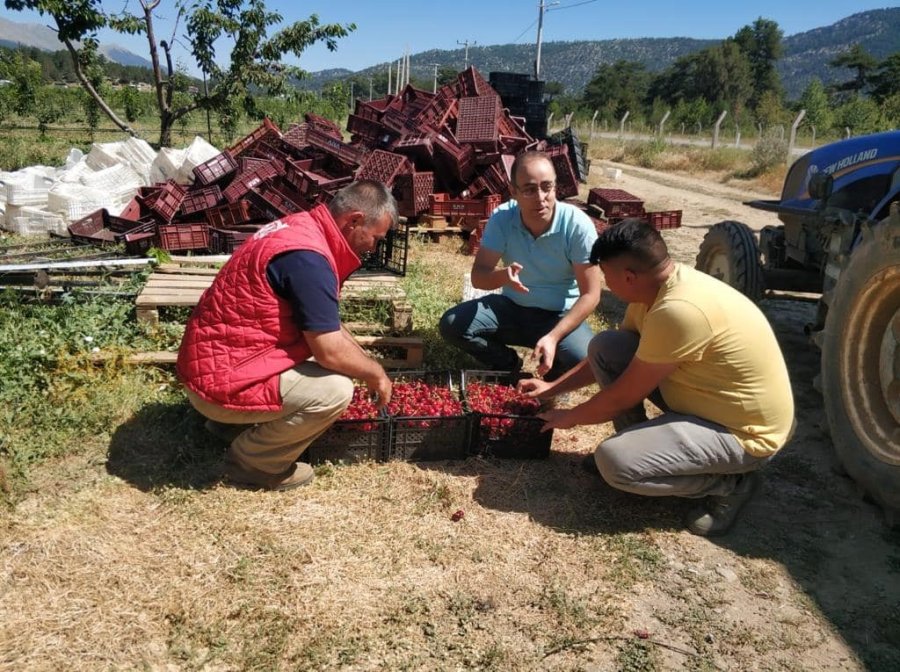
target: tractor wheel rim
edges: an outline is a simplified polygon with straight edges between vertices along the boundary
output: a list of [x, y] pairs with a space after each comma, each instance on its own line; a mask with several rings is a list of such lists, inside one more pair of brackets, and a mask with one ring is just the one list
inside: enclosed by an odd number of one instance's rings
[[728, 284], [731, 284], [732, 277], [730, 259], [728, 254], [722, 251], [718, 251], [710, 256], [708, 274]]
[[847, 332], [841, 337], [845, 343], [842, 367], [846, 383], [843, 388], [844, 403], [850, 422], [870, 453], [884, 463], [900, 466], [900, 268], [893, 268], [874, 275], [855, 299]]

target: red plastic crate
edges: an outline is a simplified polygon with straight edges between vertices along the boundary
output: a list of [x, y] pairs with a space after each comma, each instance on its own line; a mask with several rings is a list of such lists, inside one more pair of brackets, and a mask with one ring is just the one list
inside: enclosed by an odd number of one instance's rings
[[279, 128], [269, 119], [265, 118], [260, 126], [248, 135], [243, 138], [229, 148], [228, 151], [234, 159], [236, 158], [255, 144], [255, 143], [268, 137], [278, 138], [282, 135]]
[[473, 65], [458, 75], [458, 79], [461, 97], [480, 96], [490, 94], [496, 95], [496, 92], [477, 70]]
[[410, 158], [415, 161], [417, 160], [427, 165], [431, 164], [434, 152], [434, 148], [432, 140], [429, 135], [410, 135], [401, 138], [394, 143], [391, 148], [394, 153], [401, 154]]
[[246, 194], [248, 190], [265, 180], [284, 173], [284, 164], [270, 160], [267, 164], [260, 166], [251, 172], [236, 177], [228, 187], [223, 192], [224, 199], [229, 202], [234, 202]]
[[287, 196], [274, 185], [269, 182], [263, 182], [248, 191], [245, 196], [249, 203], [267, 219], [271, 221], [305, 209], [302, 205], [295, 202]]
[[450, 133], [434, 133], [433, 140], [435, 149], [447, 163], [450, 170], [456, 178], [465, 183], [472, 174], [474, 167], [474, 151], [471, 145], [460, 145]]
[[241, 199], [234, 202], [206, 210], [205, 213], [207, 221], [210, 227], [214, 227], [220, 229], [227, 228], [231, 228], [242, 225], [251, 220], [250, 205], [246, 200]]
[[393, 186], [394, 182], [398, 175], [411, 172], [412, 168], [407, 158], [401, 155], [381, 150], [374, 150], [367, 155], [364, 162], [356, 174], [356, 179], [370, 179], [380, 182], [389, 188]]
[[337, 139], [342, 140], [343, 138], [340, 127], [332, 121], [324, 117], [308, 111], [304, 116], [305, 120], [310, 126], [328, 134]]
[[379, 108], [376, 101], [367, 102], [357, 99], [355, 103], [355, 107], [353, 115], [359, 118], [370, 121], [375, 122], [379, 121], [384, 108]]
[[457, 216], [472, 217], [480, 219], [488, 218], [496, 207], [502, 202], [500, 196], [496, 194], [491, 194], [483, 198], [475, 199], [453, 199], [444, 193], [437, 193], [431, 195], [431, 214], [441, 216]]
[[211, 252], [219, 254], [230, 254], [238, 248], [259, 230], [260, 226], [245, 226], [238, 229], [222, 229], [210, 228], [209, 233], [209, 248]]
[[186, 191], [184, 187], [178, 184], [174, 180], [170, 179], [154, 188], [147, 191], [147, 196], [141, 197], [145, 206], [150, 210], [161, 218], [164, 222], [170, 222], [178, 211], [186, 195]]
[[457, 141], [473, 143], [483, 147], [487, 145], [494, 148], [499, 139], [498, 124], [501, 109], [499, 96], [494, 95], [483, 95], [463, 98], [459, 100], [459, 110], [455, 135]]
[[606, 218], [619, 218], [637, 216], [641, 216], [645, 214], [642, 200], [631, 194], [621, 189], [595, 188], [589, 190], [588, 204], [597, 206], [603, 209]]
[[73, 241], [88, 244], [110, 244], [121, 240], [121, 235], [115, 233], [106, 226], [107, 210], [99, 209], [69, 225], [68, 230]]
[[310, 127], [307, 132], [307, 143], [334, 157], [346, 165], [355, 168], [361, 163], [366, 153], [366, 148], [356, 146], [352, 146], [315, 128]]
[[195, 223], [180, 225], [160, 225], [158, 230], [160, 246], [167, 251], [198, 250], [206, 250], [209, 246], [209, 226], [204, 223]]
[[414, 217], [428, 211], [430, 204], [430, 197], [434, 190], [434, 172], [417, 172], [410, 174], [404, 174], [397, 177], [394, 184], [394, 194], [397, 200], [399, 215], [406, 217]]
[[142, 255], [156, 244], [157, 235], [154, 231], [150, 232], [127, 233], [124, 237], [125, 246], [127, 253], [134, 255]]
[[547, 149], [545, 153], [551, 161], [555, 167], [557, 187], [556, 185], [557, 198], [562, 199], [574, 197], [578, 195], [578, 181], [567, 150], [566, 146], [555, 146]]
[[192, 171], [195, 177], [195, 181], [201, 185], [210, 185], [235, 173], [238, 167], [237, 163], [227, 150], [209, 160], [196, 166]]
[[222, 191], [216, 184], [205, 188], [188, 192], [185, 196], [182, 202], [180, 212], [183, 215], [188, 215], [200, 212], [218, 206], [222, 198]]
[[291, 156], [284, 152], [265, 140], [261, 140], [255, 144], [244, 154], [251, 157], [265, 159], [283, 163], [291, 159]]
[[674, 210], [672, 211], [658, 211], [646, 213], [649, 223], [658, 230], [680, 228], [683, 214], [681, 210]]
[[302, 150], [308, 146], [307, 133], [310, 127], [309, 123], [293, 124], [282, 136], [282, 142], [295, 150]]

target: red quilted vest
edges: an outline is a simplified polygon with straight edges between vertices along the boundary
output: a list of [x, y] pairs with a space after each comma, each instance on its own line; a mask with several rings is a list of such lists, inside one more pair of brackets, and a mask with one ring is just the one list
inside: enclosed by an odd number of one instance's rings
[[188, 321], [178, 354], [177, 373], [184, 385], [203, 399], [229, 409], [249, 411], [277, 411], [283, 407], [279, 386], [279, 374], [308, 359], [311, 353], [302, 333], [292, 318], [292, 309], [289, 303], [274, 293], [266, 277], [267, 264], [275, 255], [292, 250], [311, 250], [323, 255], [337, 275], [339, 288], [349, 275], [360, 266], [360, 260], [350, 247], [325, 206], [319, 206], [311, 211], [294, 214], [268, 224], [237, 250], [219, 272], [213, 283], [204, 293]]

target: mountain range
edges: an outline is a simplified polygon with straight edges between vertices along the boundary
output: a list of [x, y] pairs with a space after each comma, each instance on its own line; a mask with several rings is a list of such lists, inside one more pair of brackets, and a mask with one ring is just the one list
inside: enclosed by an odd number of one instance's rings
[[[857, 13], [830, 25], [783, 37], [783, 54], [777, 65], [788, 97], [795, 100], [814, 76], [825, 82], [845, 81], [854, 75], [850, 70], [832, 68], [827, 63], [857, 42], [879, 61], [900, 50], [900, 6]], [[563, 41], [547, 42], [542, 45], [541, 79], [560, 82], [568, 93], [576, 95], [581, 92], [600, 64], [625, 60], [642, 62], [650, 72], [662, 70], [679, 57], [716, 44], [720, 40], [703, 40], [684, 37], [667, 38], [636, 38], [593, 41]], [[485, 74], [494, 71], [529, 73], [533, 71], [534, 45], [507, 44], [469, 47], [468, 62]], [[40, 24], [15, 22], [0, 18], [0, 46], [14, 46], [20, 44], [50, 51], [60, 50], [61, 45], [52, 30]], [[431, 80], [435, 65], [464, 69], [464, 49], [424, 51], [410, 56], [411, 71], [417, 78]], [[353, 75], [365, 78], [386, 74], [388, 63], [380, 63], [356, 72], [344, 69], [329, 69], [312, 73], [302, 82], [305, 88], [317, 89], [329, 82]], [[115, 44], [101, 45], [101, 51], [111, 62], [150, 68], [148, 60]]]
[[[21, 45], [36, 48], [45, 51], [58, 51], [64, 49], [64, 45], [58, 40], [56, 32], [44, 25], [35, 23], [19, 23], [0, 17], [0, 46], [14, 48]], [[99, 50], [108, 60], [123, 65], [150, 68], [152, 64], [149, 60], [138, 55], [119, 45], [108, 43], [100, 45]]]

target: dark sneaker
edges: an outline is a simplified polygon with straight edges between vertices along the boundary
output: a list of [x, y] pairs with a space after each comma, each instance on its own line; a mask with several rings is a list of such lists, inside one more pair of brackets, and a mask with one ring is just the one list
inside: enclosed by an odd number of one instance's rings
[[755, 472], [750, 472], [740, 476], [735, 489], [731, 494], [723, 496], [712, 496], [706, 497], [701, 506], [697, 507], [688, 513], [686, 524], [691, 533], [701, 536], [716, 536], [724, 534], [730, 530], [737, 518], [741, 510], [752, 498], [759, 486], [759, 474]]
[[218, 422], [207, 418], [204, 424], [204, 429], [221, 440], [229, 444], [247, 429], [254, 425], [244, 424], [230, 424]]
[[295, 463], [287, 470], [278, 474], [272, 474], [242, 465], [230, 458], [226, 458], [225, 475], [232, 483], [275, 491], [281, 491], [288, 490], [309, 484], [313, 480], [314, 474], [313, 468], [309, 464], [301, 462]]

